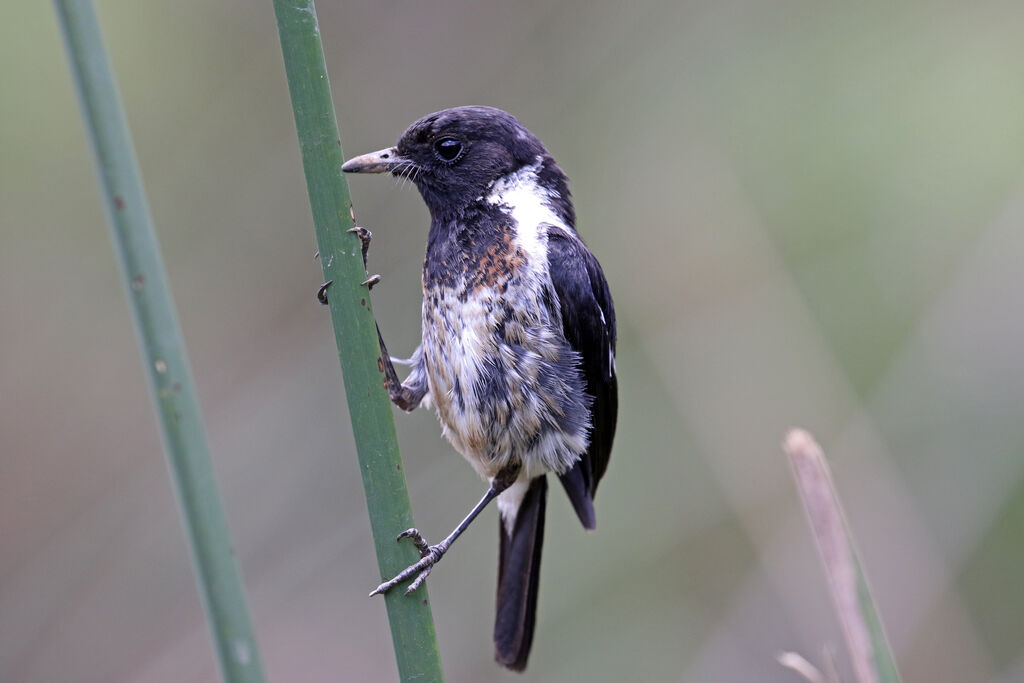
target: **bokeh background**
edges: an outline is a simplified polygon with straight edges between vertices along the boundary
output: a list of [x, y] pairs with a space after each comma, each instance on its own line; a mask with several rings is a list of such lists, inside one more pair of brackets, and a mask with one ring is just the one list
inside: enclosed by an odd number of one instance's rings
[[[429, 580], [443, 663], [451, 681], [796, 681], [773, 661], [778, 650], [794, 650], [819, 663], [826, 646], [849, 669], [817, 559], [778, 444], [791, 424], [811, 428], [827, 449], [906, 681], [1024, 681], [1024, 113], [1024, 10], [1015, 2], [838, 3], [797, 1], [484, 3], [355, 1], [318, 7], [345, 151], [351, 155], [386, 146], [416, 117], [447, 106], [480, 102], [511, 110], [543, 140], [572, 179], [581, 233], [602, 261], [618, 305], [621, 412], [615, 452], [598, 500], [598, 532], [584, 534], [557, 488], [549, 507], [538, 629], [530, 668], [521, 679], [494, 666], [490, 639], [497, 549], [495, 511], [487, 511]], [[189, 347], [265, 664], [270, 681], [388, 681], [396, 675], [382, 602], [365, 598], [377, 574], [328, 314], [314, 300], [320, 273], [271, 2], [98, 2]], [[0, 680], [13, 682], [206, 682], [218, 679], [55, 20], [48, 2], [0, 4]], [[373, 230], [374, 307], [393, 353], [408, 354], [418, 339], [419, 273], [428, 217], [415, 190], [378, 176], [350, 181], [359, 221]], [[432, 538], [447, 532], [484, 490], [473, 472], [445, 442], [431, 412], [396, 416], [417, 523]]]

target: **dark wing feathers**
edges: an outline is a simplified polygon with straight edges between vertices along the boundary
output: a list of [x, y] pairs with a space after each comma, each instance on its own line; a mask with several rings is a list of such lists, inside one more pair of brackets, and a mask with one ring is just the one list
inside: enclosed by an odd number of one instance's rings
[[552, 227], [548, 233], [548, 262], [550, 274], [559, 302], [564, 335], [572, 348], [579, 353], [587, 393], [592, 399], [592, 425], [588, 450], [574, 468], [559, 477], [584, 527], [594, 529], [593, 499], [599, 482], [607, 467], [615, 431], [617, 412], [617, 381], [615, 371], [616, 322], [613, 302], [600, 264], [578, 237], [562, 229]]

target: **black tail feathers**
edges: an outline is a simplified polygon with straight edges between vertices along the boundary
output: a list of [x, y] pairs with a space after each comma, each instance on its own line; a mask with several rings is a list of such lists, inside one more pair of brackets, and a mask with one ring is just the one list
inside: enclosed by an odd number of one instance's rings
[[500, 547], [495, 626], [494, 630], [495, 658], [498, 663], [514, 671], [523, 671], [526, 666], [533, 638], [536, 614], [547, 489], [546, 477], [541, 476], [533, 480], [518, 510], [512, 534], [508, 534], [504, 521], [500, 519]]

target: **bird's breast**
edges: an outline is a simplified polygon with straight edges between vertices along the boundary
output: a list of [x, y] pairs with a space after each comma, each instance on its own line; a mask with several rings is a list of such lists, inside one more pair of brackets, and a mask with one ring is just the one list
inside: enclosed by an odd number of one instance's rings
[[533, 476], [545, 471], [563, 472], [586, 450], [589, 414], [576, 355], [563, 339], [556, 305], [551, 306], [550, 284], [524, 264], [492, 263], [485, 258], [480, 268], [470, 270], [454, 280], [425, 287], [423, 310], [423, 351], [430, 391], [446, 436], [483, 477], [491, 477], [511, 461], [520, 461]]

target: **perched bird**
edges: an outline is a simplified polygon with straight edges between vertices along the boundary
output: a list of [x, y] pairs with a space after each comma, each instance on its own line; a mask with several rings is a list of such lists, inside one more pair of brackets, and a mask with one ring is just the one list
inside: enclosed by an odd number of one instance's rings
[[386, 173], [411, 179], [421, 193], [431, 217], [422, 276], [422, 340], [412, 357], [410, 375], [400, 384], [381, 339], [390, 398], [406, 412], [433, 401], [445, 436], [490, 485], [484, 497], [446, 539], [430, 546], [414, 528], [398, 536], [414, 540], [423, 558], [375, 590], [377, 595], [413, 577], [407, 593], [416, 589], [452, 543], [494, 497], [500, 512], [500, 551], [494, 636], [496, 661], [518, 672], [526, 666], [534, 632], [547, 488], [546, 473], [557, 474], [584, 528], [595, 528], [594, 497], [609, 460], [617, 416], [616, 327], [613, 303], [601, 266], [577, 234], [567, 178], [540, 141], [512, 115], [490, 107], [468, 106], [442, 110], [412, 123], [395, 146], [351, 159], [341, 169], [351, 173]]

